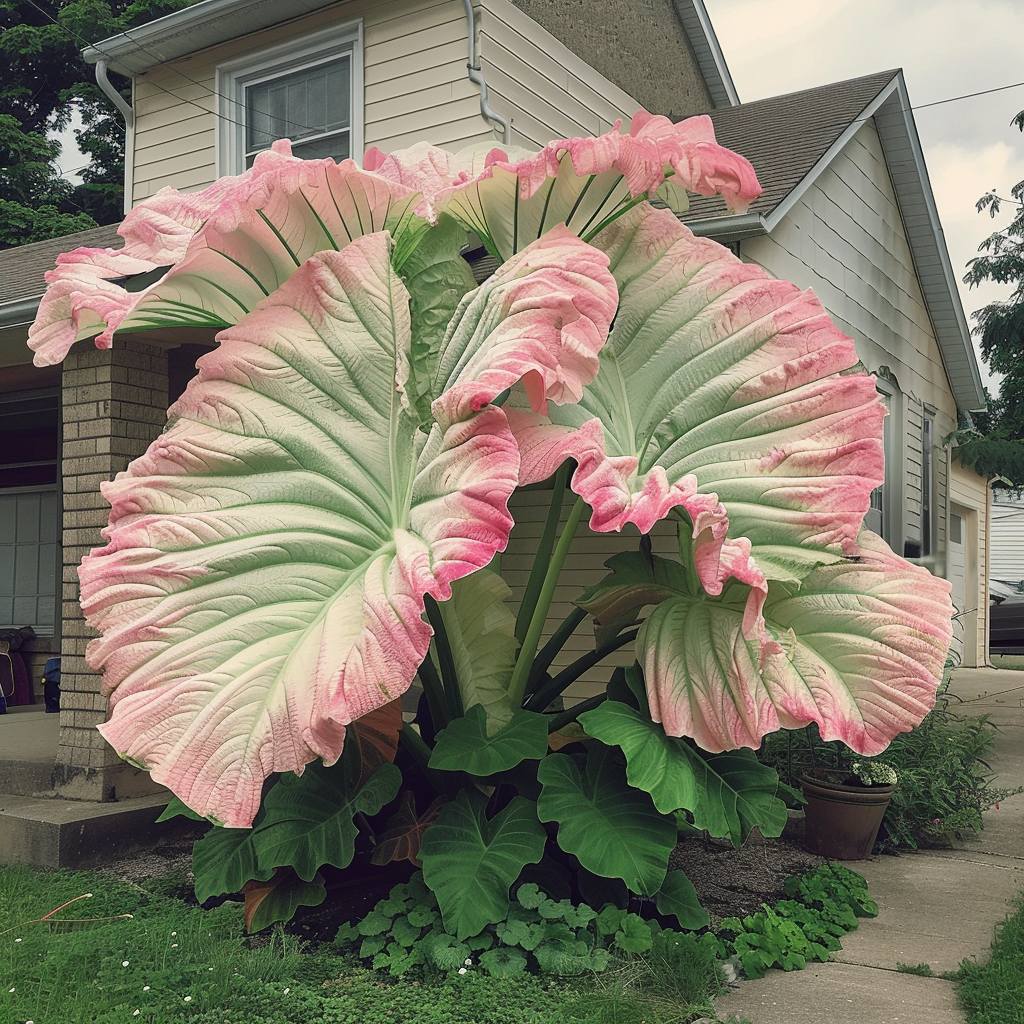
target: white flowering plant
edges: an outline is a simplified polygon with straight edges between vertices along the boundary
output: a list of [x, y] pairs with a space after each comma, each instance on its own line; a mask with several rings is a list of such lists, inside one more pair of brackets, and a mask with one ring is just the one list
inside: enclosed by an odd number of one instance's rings
[[868, 787], [881, 786], [895, 786], [898, 782], [898, 776], [896, 770], [890, 765], [884, 762], [876, 761], [854, 761], [851, 766], [851, 773], [861, 785]]

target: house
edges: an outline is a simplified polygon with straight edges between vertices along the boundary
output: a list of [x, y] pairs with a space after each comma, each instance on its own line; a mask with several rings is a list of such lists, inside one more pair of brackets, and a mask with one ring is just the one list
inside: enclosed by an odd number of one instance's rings
[[[715, 204], [695, 203], [687, 218], [696, 232], [720, 239], [748, 259], [817, 292], [835, 318], [853, 337], [887, 404], [887, 478], [871, 510], [872, 525], [896, 548], [951, 576], [964, 611], [963, 653], [971, 665], [986, 662], [988, 482], [953, 465], [946, 439], [961, 416], [983, 405], [981, 384], [900, 71], [741, 105], [702, 0], [393, 0], [294, 0], [286, 6], [262, 0], [202, 0], [197, 4], [87, 48], [102, 89], [111, 70], [132, 78], [132, 105], [122, 104], [127, 126], [126, 205], [169, 185], [188, 190], [241, 170], [276, 137], [290, 136], [299, 155], [346, 157], [372, 145], [387, 151], [423, 140], [452, 149], [490, 139], [537, 147], [552, 138], [600, 132], [641, 106], [678, 117], [710, 110], [722, 141], [751, 157], [766, 189], [743, 217], [729, 216]], [[100, 229], [0, 253], [0, 441], [8, 459], [0, 493], [0, 624], [34, 625], [33, 659], [58, 651], [63, 661], [61, 725], [36, 758], [57, 760], [53, 781], [62, 794], [105, 801], [143, 791], [147, 778], [119, 761], [93, 728], [106, 714], [97, 679], [82, 657], [89, 634], [77, 605], [77, 564], [98, 539], [107, 514], [98, 484], [120, 470], [160, 432], [168, 403], [182, 391], [210, 337], [128, 339], [107, 352], [78, 344], [58, 370], [32, 367], [24, 336], [53, 257], [77, 245], [112, 242], [112, 228]], [[560, 622], [578, 586], [597, 581], [617, 538], [586, 533], [578, 538], [551, 616]], [[543, 494], [529, 491], [517, 498], [517, 526], [502, 566], [514, 588], [525, 586], [531, 550], [541, 529]], [[583, 634], [569, 643], [567, 658], [590, 644]], [[656, 546], [670, 544], [668, 529], [655, 536]]]
[[1018, 491], [1002, 491], [993, 499], [991, 523], [991, 552], [989, 575], [991, 581], [1004, 584], [1012, 591], [1024, 585], [1024, 499]]

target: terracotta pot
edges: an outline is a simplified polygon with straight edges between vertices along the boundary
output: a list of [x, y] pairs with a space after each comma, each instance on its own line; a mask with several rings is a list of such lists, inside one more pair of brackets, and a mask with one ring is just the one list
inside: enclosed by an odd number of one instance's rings
[[820, 779], [804, 777], [801, 781], [807, 803], [805, 808], [806, 822], [805, 844], [808, 850], [819, 855], [840, 860], [861, 860], [870, 856], [886, 810], [895, 786], [880, 786], [866, 787], [843, 785]]

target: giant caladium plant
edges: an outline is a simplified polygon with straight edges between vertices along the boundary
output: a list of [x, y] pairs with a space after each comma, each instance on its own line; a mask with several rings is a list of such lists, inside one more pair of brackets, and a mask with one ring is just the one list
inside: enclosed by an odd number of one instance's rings
[[[503, 916], [511, 886], [526, 872], [569, 868], [580, 886], [614, 885], [678, 910], [680, 885], [667, 870], [680, 822], [741, 843], [753, 827], [776, 836], [787, 819], [778, 777], [754, 756], [765, 734], [814, 722], [823, 735], [871, 756], [929, 712], [950, 640], [950, 586], [898, 557], [861, 526], [871, 492], [882, 481], [881, 405], [850, 340], [834, 327], [817, 299], [689, 231], [677, 218], [688, 192], [719, 196], [741, 211], [760, 191], [749, 163], [717, 145], [707, 117], [677, 123], [640, 113], [627, 131], [553, 142], [538, 153], [369, 150], [364, 163], [296, 160], [281, 142], [243, 174], [191, 195], [164, 190], [125, 218], [122, 250], [78, 250], [60, 258], [29, 339], [38, 363], [58, 362], [81, 339], [109, 347], [156, 330], [208, 328], [217, 339], [147, 453], [103, 489], [112, 509], [104, 543], [80, 567], [82, 609], [98, 632], [87, 658], [102, 674], [112, 711], [101, 731], [118, 752], [174, 791], [177, 809], [217, 824], [196, 846], [197, 880], [204, 896], [251, 887], [263, 923], [271, 910], [323, 898], [320, 868], [405, 859], [421, 864], [449, 931], [462, 941]], [[513, 524], [508, 502], [515, 488], [551, 480], [551, 508], [519, 609], [496, 568]], [[622, 550], [560, 628], [544, 637], [558, 577], [582, 520], [594, 531], [622, 533]], [[607, 653], [632, 643], [636, 664], [610, 672], [606, 692], [579, 702], [571, 685]], [[588, 615], [595, 623], [595, 651], [555, 673], [558, 650]], [[655, 556], [644, 537], [662, 519], [677, 526], [678, 556]], [[469, 264], [485, 248], [498, 268], [478, 286]], [[422, 697], [404, 722], [398, 702], [416, 682]]]

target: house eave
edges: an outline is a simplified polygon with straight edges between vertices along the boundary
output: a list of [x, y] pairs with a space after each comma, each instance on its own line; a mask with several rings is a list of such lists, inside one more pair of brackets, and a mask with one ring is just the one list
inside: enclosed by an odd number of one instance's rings
[[129, 77], [146, 72], [155, 66], [223, 42], [309, 14], [338, 2], [338, 0], [290, 0], [286, 6], [275, 0], [200, 0], [195, 4], [88, 46], [81, 52], [88, 63], [106, 60], [110, 69]]
[[17, 299], [0, 304], [0, 328], [8, 328], [30, 324], [34, 320], [42, 294]]
[[709, 94], [715, 107], [735, 106], [739, 104], [738, 95], [710, 18], [703, 0], [675, 0], [674, 5], [696, 59]]

